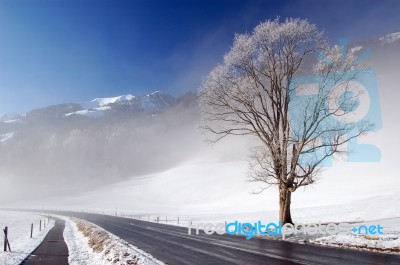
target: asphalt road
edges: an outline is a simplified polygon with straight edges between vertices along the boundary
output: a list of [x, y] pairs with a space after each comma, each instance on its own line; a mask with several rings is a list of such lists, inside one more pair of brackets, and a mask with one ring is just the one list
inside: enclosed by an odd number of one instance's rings
[[68, 265], [68, 248], [65, 242], [63, 237], [63, 233], [65, 226], [65, 221], [54, 217], [55, 221], [55, 225], [48, 233], [41, 244], [35, 249], [33, 253], [28, 256], [21, 264], [22, 265]]
[[149, 253], [156, 258], [169, 264], [183, 264], [187, 265], [194, 264], [276, 264], [349, 264], [353, 265], [360, 264], [400, 264], [400, 256], [339, 248], [334, 248], [308, 244], [299, 244], [277, 240], [267, 240], [254, 238], [246, 241], [244, 237], [225, 235], [206, 235], [202, 233], [198, 235], [188, 235], [188, 228], [180, 227], [112, 216], [84, 213], [53, 211], [50, 213], [72, 216], [86, 220], [95, 224]]

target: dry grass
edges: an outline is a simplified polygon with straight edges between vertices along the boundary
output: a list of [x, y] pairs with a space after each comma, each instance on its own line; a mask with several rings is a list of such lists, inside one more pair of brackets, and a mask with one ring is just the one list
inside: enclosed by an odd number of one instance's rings
[[94, 251], [95, 252], [99, 253], [103, 251], [108, 244], [109, 244], [111, 240], [107, 232], [99, 230], [94, 227], [87, 224], [87, 223], [80, 220], [74, 220], [77, 225], [79, 231], [83, 233], [85, 237], [88, 237], [88, 241], [89, 245]]
[[130, 257], [130, 253], [126, 252], [118, 253], [118, 251], [112, 251], [115, 246], [111, 237], [110, 234], [87, 222], [77, 219], [72, 219], [76, 224], [79, 231], [83, 233], [84, 236], [88, 238], [88, 243], [90, 247], [95, 252], [99, 253], [104, 252], [107, 261], [114, 264], [118, 264], [137, 265], [138, 263], [138, 259], [136, 256]]
[[367, 235], [363, 235], [364, 238], [368, 240], [380, 240], [379, 236], [373, 236]]

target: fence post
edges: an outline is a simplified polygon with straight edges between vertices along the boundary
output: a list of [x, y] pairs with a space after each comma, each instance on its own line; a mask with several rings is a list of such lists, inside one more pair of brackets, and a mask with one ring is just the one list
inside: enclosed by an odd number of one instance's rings
[[30, 238], [32, 238], [33, 232], [33, 222], [31, 225], [31, 229]]
[[4, 233], [4, 250], [6, 253], [7, 249], [7, 232], [8, 228], [6, 227], [3, 229]]
[[8, 248], [11, 253], [10, 243], [9, 245], [8, 236], [8, 228], [7, 226], [3, 229], [4, 233], [4, 249], [5, 253], [7, 250], [7, 246]]
[[43, 220], [40, 220], [39, 231], [41, 231], [41, 224], [42, 222], [41, 221]]
[[177, 224], [179, 224], [179, 218], [178, 216]]
[[44, 228], [46, 228], [46, 220], [45, 218], [43, 222], [44, 224]]

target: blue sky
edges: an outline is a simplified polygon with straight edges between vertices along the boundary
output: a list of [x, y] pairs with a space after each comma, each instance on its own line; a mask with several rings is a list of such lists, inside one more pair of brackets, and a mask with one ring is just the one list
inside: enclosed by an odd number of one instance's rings
[[39, 0], [12, 0], [8, 1], [0, 0], [0, 113], [9, 112], [22, 112], [35, 108], [58, 103], [87, 101], [96, 97], [106, 97], [129, 93], [137, 95], [142, 95], [157, 90], [161, 90], [174, 95], [197, 89], [202, 79], [222, 58], [223, 54], [228, 51], [235, 33], [242, 33], [249, 31], [262, 21], [275, 18], [295, 17], [306, 18], [325, 30], [331, 41], [347, 36], [350, 41], [369, 39], [400, 30], [400, 1], [242, 1], [236, 0], [169, 1], [165, 0], [149, 1]]

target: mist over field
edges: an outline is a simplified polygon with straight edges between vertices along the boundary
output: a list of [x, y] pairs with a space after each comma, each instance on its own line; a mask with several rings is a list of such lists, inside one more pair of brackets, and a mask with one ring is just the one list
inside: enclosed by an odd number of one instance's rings
[[123, 180], [129, 177], [152, 173], [170, 168], [191, 157], [199, 151], [201, 143], [197, 129], [198, 114], [196, 105], [184, 105], [180, 104], [164, 109], [141, 112], [112, 113], [101, 117], [89, 117], [77, 115], [68, 117], [53, 115], [58, 111], [63, 111], [64, 106], [57, 106], [57, 109], [44, 109], [28, 113], [18, 124], [2, 123], [3, 135], [13, 131], [12, 138], [2, 140], [0, 152], [0, 173], [2, 177], [4, 190], [0, 196], [1, 201], [8, 201], [76, 192]]

